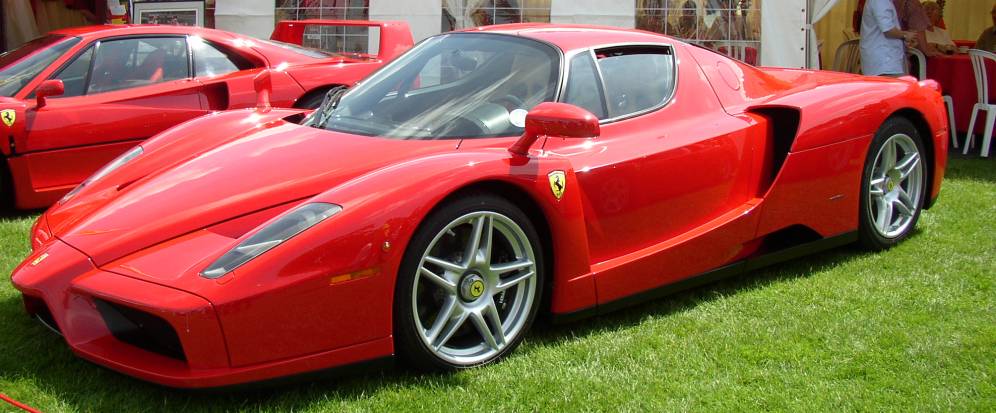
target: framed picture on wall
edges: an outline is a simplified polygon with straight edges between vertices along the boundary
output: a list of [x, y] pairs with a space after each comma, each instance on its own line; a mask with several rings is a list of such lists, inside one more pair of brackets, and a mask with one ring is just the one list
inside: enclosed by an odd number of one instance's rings
[[172, 25], [195, 26], [204, 26], [204, 16], [205, 6], [204, 1], [134, 1], [133, 14], [133, 22], [140, 24], [157, 24]]

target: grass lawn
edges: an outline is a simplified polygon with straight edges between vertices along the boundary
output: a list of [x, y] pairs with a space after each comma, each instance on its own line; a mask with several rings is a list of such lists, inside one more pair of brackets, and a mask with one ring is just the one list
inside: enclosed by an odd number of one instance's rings
[[[854, 248], [843, 248], [791, 262], [594, 319], [563, 326], [537, 328], [510, 358], [496, 365], [452, 374], [420, 375], [396, 369], [251, 392], [219, 394], [188, 393], [159, 388], [98, 367], [74, 357], [60, 339], [24, 314], [19, 296], [5, 278], [0, 285], [0, 392], [43, 411], [410, 411], [593, 411], [739, 411], [743, 410], [844, 411], [995, 411], [996, 403], [996, 160], [952, 159], [938, 205], [922, 215], [918, 232], [908, 241], [884, 253], [867, 253]], [[0, 220], [0, 273], [7, 274], [28, 253], [27, 238], [32, 215]], [[13, 408], [0, 401], [0, 412]]]

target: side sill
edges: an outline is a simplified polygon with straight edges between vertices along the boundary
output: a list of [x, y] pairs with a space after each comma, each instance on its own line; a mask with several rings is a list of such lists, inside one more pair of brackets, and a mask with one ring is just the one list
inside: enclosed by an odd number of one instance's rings
[[384, 371], [393, 368], [396, 364], [393, 356], [386, 356], [338, 366], [261, 380], [235, 384], [211, 387], [205, 387], [179, 388], [167, 386], [162, 387], [191, 394], [217, 394], [240, 393], [251, 391], [265, 391], [293, 385], [304, 384], [320, 381], [354, 377], [368, 373]]
[[743, 260], [669, 284], [638, 293], [610, 302], [569, 313], [557, 314], [552, 315], [553, 324], [564, 324], [607, 313], [710, 283], [789, 260], [853, 243], [858, 240], [858, 233], [854, 231], [784, 249], [764, 255]]

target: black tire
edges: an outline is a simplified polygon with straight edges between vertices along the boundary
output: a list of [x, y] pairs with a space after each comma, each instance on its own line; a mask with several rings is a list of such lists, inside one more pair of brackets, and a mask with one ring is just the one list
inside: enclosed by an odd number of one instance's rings
[[[397, 279], [394, 300], [394, 321], [395, 352], [405, 365], [423, 371], [448, 371], [474, 367], [495, 362], [503, 358], [518, 346], [534, 321], [542, 301], [545, 276], [543, 250], [539, 237], [533, 225], [525, 213], [506, 199], [487, 193], [469, 193], [439, 207], [426, 218], [415, 233], [405, 252]], [[493, 332], [503, 325], [507, 328], [516, 324], [514, 336], [503, 336], [504, 347], [489, 345], [477, 320], [467, 320], [460, 328], [452, 328], [455, 332], [449, 342], [467, 342], [468, 349], [476, 338], [481, 338], [484, 342], [475, 344], [493, 353], [480, 360], [449, 360], [444, 347], [433, 350], [427, 342], [429, 332], [439, 319], [446, 306], [439, 303], [439, 311], [423, 329], [417, 312], [424, 315], [421, 297], [433, 297], [440, 300], [452, 300], [470, 306], [460, 289], [473, 274], [475, 269], [468, 269], [461, 275], [454, 276], [455, 272], [447, 271], [458, 291], [454, 297], [447, 296], [441, 287], [421, 277], [420, 267], [423, 263], [423, 256], [442, 252], [450, 233], [456, 249], [463, 248], [463, 240], [455, 234], [465, 226], [453, 227], [460, 219], [480, 213], [497, 214], [502, 218], [491, 218], [494, 240], [488, 254], [492, 256], [489, 266], [500, 265], [510, 262], [498, 256], [509, 252], [501, 252], [502, 237], [507, 241], [508, 226], [498, 228], [509, 223], [497, 221], [506, 218], [517, 226], [528, 242], [528, 248], [532, 258], [534, 279], [521, 282], [503, 292], [496, 292], [499, 284], [507, 279], [499, 275], [496, 283], [487, 280], [487, 292], [478, 293], [476, 300], [489, 300], [499, 321], [506, 308], [494, 305], [508, 306], [505, 320], [497, 324], [492, 321], [479, 321], [492, 329], [493, 338], [499, 336]], [[450, 325], [462, 325], [458, 322], [447, 321], [439, 325], [442, 332]], [[510, 272], [508, 279], [520, 277], [527, 269]], [[520, 297], [525, 297], [531, 291], [531, 299], [520, 301]], [[480, 320], [489, 320], [489, 315], [480, 315]], [[508, 291], [512, 297], [505, 301]], [[490, 279], [486, 274], [482, 280]], [[513, 260], [518, 263], [521, 257]]]
[[296, 108], [307, 109], [315, 109], [319, 107], [323, 101], [327, 93], [332, 90], [341, 89], [345, 89], [345, 86], [336, 86], [329, 89], [321, 91], [317, 93], [312, 93], [304, 97], [296, 102], [295, 105]]
[[[929, 165], [926, 158], [923, 141], [918, 131], [911, 121], [902, 117], [893, 117], [884, 122], [870, 144], [862, 174], [860, 195], [859, 228], [858, 234], [861, 245], [871, 250], [881, 250], [889, 248], [909, 237], [913, 233], [929, 190], [927, 181]], [[916, 153], [918, 170], [914, 173], [911, 171], [908, 178], [901, 178], [902, 173], [899, 167], [903, 165], [902, 160], [908, 159], [914, 149]], [[885, 147], [887, 143], [893, 146], [895, 164], [894, 168], [884, 168], [879, 156], [888, 157]], [[883, 178], [885, 183], [878, 187], [876, 193], [881, 190], [885, 195], [877, 196], [872, 194], [872, 180], [881, 181]], [[883, 213], [879, 207], [884, 204], [888, 204], [888, 213]], [[899, 213], [899, 219], [893, 220], [893, 213]], [[905, 193], [906, 197], [897, 197], [895, 193]], [[891, 230], [893, 221], [897, 223], [894, 230]], [[890, 171], [884, 174], [884, 170]]]

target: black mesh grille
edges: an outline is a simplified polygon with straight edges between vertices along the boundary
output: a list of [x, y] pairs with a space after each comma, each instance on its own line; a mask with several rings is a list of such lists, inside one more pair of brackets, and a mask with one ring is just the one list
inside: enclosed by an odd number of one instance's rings
[[109, 330], [119, 340], [148, 351], [179, 360], [186, 361], [185, 356], [177, 334], [170, 324], [161, 318], [145, 312], [98, 299], [94, 299], [96, 306]]

